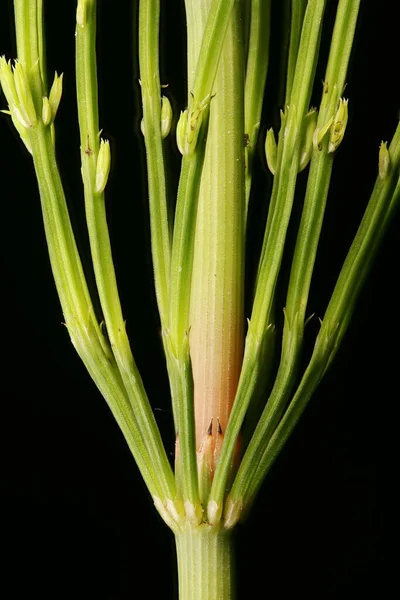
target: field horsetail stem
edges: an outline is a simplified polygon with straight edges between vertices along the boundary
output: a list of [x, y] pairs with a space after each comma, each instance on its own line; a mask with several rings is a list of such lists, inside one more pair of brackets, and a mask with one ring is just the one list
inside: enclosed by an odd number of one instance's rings
[[[204, 501], [207, 497], [227, 426], [237, 387], [243, 354], [244, 332], [244, 222], [245, 208], [244, 167], [245, 163], [243, 82], [244, 72], [243, 43], [240, 18], [240, 3], [236, 3], [225, 38], [212, 95], [204, 162], [199, 190], [190, 303], [190, 350], [193, 373], [196, 441], [196, 447], [200, 477], [201, 496]], [[189, 30], [189, 71], [196, 72], [195, 64], [200, 48], [196, 46], [196, 40], [201, 40], [211, 2], [192, 2], [188, 11], [192, 16], [197, 32]]]
[[[346, 84], [361, 0], [337, 0], [332, 31], [325, 25], [328, 0], [284, 0], [279, 27], [282, 27], [283, 58], [277, 69], [281, 89], [273, 97], [267, 79], [275, 14], [272, 0], [184, 0], [187, 28], [187, 104], [176, 109], [167, 85], [160, 83], [160, 0], [138, 0], [138, 61], [141, 105], [132, 109], [140, 119], [140, 142], [146, 150], [147, 194], [155, 294], [171, 399], [175, 441], [175, 460], [170, 460], [133, 354], [120, 299], [106, 211], [110, 171], [118, 154], [101, 126], [97, 82], [96, 38], [98, 0], [78, 0], [76, 4], [75, 67], [82, 187], [94, 292], [87, 284], [56, 159], [55, 130], [67, 75], [53, 73], [48, 87], [42, 0], [14, 0], [16, 59], [0, 57], [0, 81], [6, 106], [2, 112], [10, 119], [33, 160], [50, 261], [68, 336], [120, 427], [157, 511], [175, 535], [180, 600], [234, 600], [235, 575], [232, 529], [247, 516], [267, 475], [337, 353], [347, 330], [357, 299], [400, 199], [400, 124], [390, 141], [377, 148], [376, 181], [357, 231], [334, 287], [308, 360], [304, 355], [305, 326], [310, 318], [309, 294], [336, 156], [347, 139], [353, 100]], [[271, 182], [268, 210], [249, 306], [245, 308], [246, 242], [257, 162], [261, 156]], [[272, 127], [262, 121], [266, 96], [271, 98], [280, 95], [280, 122]], [[180, 154], [180, 176], [175, 190], [170, 176], [168, 154], [175, 143]], [[321, 39], [329, 50], [322, 90], [317, 75]], [[288, 277], [282, 276], [282, 265], [288, 253], [290, 266]], [[287, 242], [292, 223], [297, 228], [293, 244]], [[293, 207], [303, 193], [297, 214], [293, 219]]]

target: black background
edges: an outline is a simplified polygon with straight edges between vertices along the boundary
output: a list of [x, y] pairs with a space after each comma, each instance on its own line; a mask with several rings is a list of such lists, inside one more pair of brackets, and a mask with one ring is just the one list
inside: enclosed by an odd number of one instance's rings
[[[32, 163], [5, 115], [0, 120], [1, 234], [1, 339], [0, 500], [1, 590], [7, 600], [36, 594], [42, 598], [81, 598], [112, 599], [177, 597], [173, 537], [157, 516], [121, 434], [68, 340], [50, 272]], [[390, 583], [390, 534], [393, 517], [389, 504], [395, 445], [394, 411], [398, 396], [398, 294], [399, 218], [395, 220], [377, 260], [338, 358], [307, 410], [291, 440], [271, 472], [247, 523], [238, 529], [237, 546], [239, 598], [338, 598], [387, 597]], [[173, 451], [172, 421], [152, 282], [142, 141], [138, 130], [140, 111], [135, 25], [137, 2], [104, 0], [99, 5], [100, 114], [105, 136], [111, 138], [113, 163], [107, 197], [110, 229], [122, 301], [135, 356], [169, 452]], [[398, 61], [396, 21], [392, 1], [363, 1], [346, 94], [350, 99], [350, 118], [347, 135], [338, 153], [309, 309], [320, 317], [365, 205], [377, 173], [377, 153], [381, 139], [390, 139], [397, 122], [400, 101], [395, 89]], [[57, 121], [58, 159], [82, 254], [88, 259], [79, 171], [79, 146], [74, 94], [74, 34], [75, 2], [46, 2], [49, 72], [64, 72], [64, 94]], [[185, 106], [185, 50], [183, 1], [163, 0], [162, 77], [176, 111]], [[260, 216], [265, 215], [265, 190], [271, 180], [259, 167], [249, 233], [250, 247], [255, 251], [260, 237]], [[12, 3], [0, 0], [0, 53], [15, 56], [12, 28]], [[273, 120], [276, 73], [272, 66], [268, 82], [271, 92], [264, 111], [263, 128]], [[178, 155], [171, 138], [170, 151], [171, 186], [177, 175]], [[317, 103], [324, 68], [318, 70], [315, 98]], [[273, 56], [280, 44], [276, 27], [273, 36]], [[337, 2], [330, 1], [327, 16], [332, 16]], [[318, 327], [310, 324], [310, 340]]]

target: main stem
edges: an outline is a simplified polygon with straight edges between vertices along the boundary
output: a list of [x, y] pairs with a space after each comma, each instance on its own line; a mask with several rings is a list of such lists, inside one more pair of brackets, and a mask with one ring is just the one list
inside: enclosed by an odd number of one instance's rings
[[204, 524], [198, 527], [189, 527], [176, 535], [176, 543], [178, 566], [179, 588], [179, 599], [184, 600], [234, 600], [234, 588], [233, 579], [234, 571], [232, 547], [232, 532]]
[[[194, 403], [199, 489], [203, 512], [203, 524], [194, 525], [187, 522], [175, 532], [177, 552], [180, 600], [232, 600], [234, 596], [232, 535], [219, 520], [223, 511], [222, 504], [209, 510], [209, 493], [236, 390], [243, 352], [244, 226], [245, 191], [244, 178], [244, 80], [242, 2], [235, 2], [225, 39], [213, 88], [204, 162], [201, 175], [196, 222], [190, 300], [190, 322], [189, 343], [194, 386]], [[188, 70], [189, 100], [193, 92], [200, 46], [212, 1], [186, 0], [188, 32]], [[202, 101], [198, 97], [194, 93], [194, 101]]]
[[[196, 440], [199, 462], [205, 461], [212, 477], [219, 455], [237, 387], [243, 354], [244, 242], [244, 213], [245, 199], [244, 176], [244, 68], [242, 52], [242, 41], [241, 2], [237, 2], [229, 24], [213, 90], [214, 95], [210, 107], [210, 118], [206, 150], [199, 195], [195, 239], [190, 312], [190, 350], [193, 370]], [[200, 479], [201, 496], [204, 502], [208, 492], [207, 487]]]

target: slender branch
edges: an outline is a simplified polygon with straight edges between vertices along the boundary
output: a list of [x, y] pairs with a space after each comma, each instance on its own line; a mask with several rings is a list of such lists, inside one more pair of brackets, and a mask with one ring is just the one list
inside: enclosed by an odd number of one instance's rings
[[249, 199], [252, 177], [254, 155], [258, 137], [269, 60], [271, 5], [271, 0], [253, 0], [249, 5], [250, 17], [245, 85], [245, 97], [244, 102], [245, 106], [246, 164], [246, 213]]
[[[258, 467], [258, 463], [271, 437], [281, 418], [294, 387], [302, 348], [305, 323], [305, 316], [311, 280], [325, 209], [331, 176], [334, 153], [330, 151], [329, 139], [319, 144], [315, 142], [305, 200], [296, 243], [288, 289], [280, 365], [272, 391], [242, 462], [231, 492], [232, 502], [246, 495], [246, 487], [251, 485], [251, 480]], [[324, 126], [336, 113], [339, 93], [343, 89], [357, 20], [359, 1], [341, 0], [337, 12], [326, 76], [321, 103], [321, 108], [316, 131], [322, 130]], [[346, 46], [337, 43], [345, 37], [347, 41]]]
[[342, 268], [326, 311], [310, 362], [291, 402], [269, 442], [259, 463], [256, 475], [242, 500], [245, 503], [252, 500], [257, 492], [268, 471], [284, 446], [309, 401], [333, 359], [348, 328], [356, 303], [381, 243], [388, 223], [392, 215], [391, 207], [400, 199], [400, 124], [399, 124], [389, 149], [391, 170], [383, 177], [378, 177], [363, 218]]
[[[20, 118], [18, 130], [32, 154], [39, 187], [46, 236], [52, 269], [67, 328], [73, 344], [95, 382], [107, 401], [128, 443], [150, 492], [158, 503], [159, 512], [177, 516], [177, 507], [171, 504], [175, 498], [174, 489], [166, 491], [157, 469], [157, 464], [148, 452], [149, 441], [142, 433], [127, 394], [112, 351], [95, 317], [73, 233], [61, 181], [56, 162], [52, 131], [55, 114], [61, 95], [61, 78], [56, 77], [49, 98], [42, 96], [43, 84], [40, 71], [37, 40], [43, 36], [38, 32], [42, 26], [41, 3], [19, 2], [15, 3], [15, 18], [17, 26], [18, 54], [24, 57], [24, 62], [18, 61], [13, 69], [3, 58], [0, 62], [0, 75], [14, 123]], [[78, 15], [86, 17], [86, 12]]]
[[[187, 160], [183, 159], [178, 192], [171, 265], [170, 320], [170, 327], [163, 332], [164, 336], [168, 368], [170, 378], [175, 428], [179, 441], [181, 464], [180, 468], [182, 493], [186, 499], [188, 508], [199, 506], [196, 454], [195, 453], [195, 438], [193, 384], [189, 344], [189, 326], [190, 292], [193, 261], [195, 229], [200, 181], [205, 150], [204, 135], [198, 144], [194, 155]], [[198, 520], [202, 519], [199, 511]], [[203, 126], [208, 127], [206, 122]]]
[[287, 63], [286, 83], [285, 106], [289, 104], [291, 95], [297, 59], [305, 11], [307, 4], [307, 0], [290, 0], [290, 6], [289, 10], [290, 14], [290, 30], [289, 45]]
[[192, 93], [196, 101], [202, 102], [206, 97], [211, 95], [212, 90], [227, 29], [230, 17], [235, 0], [213, 0], [208, 13], [207, 22], [203, 33], [200, 52], [198, 58]]
[[43, 35], [43, 0], [14, 0], [15, 28], [18, 53], [18, 59], [24, 66], [30, 86], [32, 97], [37, 113], [40, 113], [42, 106], [42, 98], [45, 94], [45, 79], [44, 68], [45, 70]]
[[106, 217], [104, 194], [105, 181], [101, 181], [103, 172], [108, 173], [107, 165], [102, 168], [102, 163], [109, 163], [109, 158], [102, 158], [106, 150], [99, 145], [99, 136], [95, 42], [96, 36], [96, 0], [79, 0], [79, 4], [83, 7], [83, 15], [77, 14], [76, 41], [76, 69], [78, 113], [81, 142], [82, 177], [84, 185], [86, 216], [92, 257], [97, 287], [106, 327], [112, 350], [136, 417], [138, 430], [136, 434], [144, 440], [144, 456], [139, 459], [152, 464], [162, 491], [162, 501], [166, 498], [175, 499], [176, 494], [175, 481], [155, 419], [144, 389], [143, 383], [132, 355], [120, 304]]
[[150, 0], [139, 4], [139, 50], [140, 78], [143, 108], [143, 130], [146, 149], [150, 216], [151, 240], [155, 288], [162, 329], [167, 328], [168, 318], [168, 307], [171, 243], [169, 232], [165, 171], [162, 142], [161, 125], [161, 99], [159, 71], [159, 26], [160, 4], [159, 0]]

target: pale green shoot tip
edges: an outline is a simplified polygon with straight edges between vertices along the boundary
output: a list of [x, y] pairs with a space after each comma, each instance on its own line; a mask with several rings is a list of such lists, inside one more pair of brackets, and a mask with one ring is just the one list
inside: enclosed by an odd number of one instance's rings
[[379, 154], [379, 178], [382, 180], [386, 179], [389, 173], [391, 164], [390, 158], [389, 151], [387, 147], [387, 142], [382, 141], [380, 145]]
[[176, 135], [176, 139], [178, 148], [181, 154], [184, 155], [186, 146], [185, 141], [186, 132], [188, 117], [188, 110], [186, 109], [185, 111], [181, 111], [181, 114], [177, 124]]
[[77, 26], [78, 26], [83, 29], [85, 27], [87, 19], [87, 0], [78, 0], [78, 3], [76, 13], [76, 20]]
[[182, 111], [177, 127], [177, 144], [181, 154], [185, 156], [193, 154], [196, 148], [198, 138], [204, 119], [205, 114], [210, 104], [211, 97], [208, 94], [200, 103], [195, 101], [194, 96], [190, 107], [183, 112]]
[[323, 127], [318, 128], [318, 127], [315, 129], [313, 137], [313, 145], [314, 149], [318, 150], [322, 150], [322, 143], [325, 137], [328, 133], [329, 132], [333, 122], [334, 118], [333, 116], [332, 116]]
[[96, 169], [96, 174], [95, 191], [98, 195], [103, 192], [106, 186], [108, 179], [110, 169], [111, 159], [110, 145], [108, 140], [101, 139], [99, 152], [97, 160]]
[[331, 153], [337, 150], [343, 139], [345, 132], [348, 120], [348, 99], [339, 98], [339, 106], [333, 121], [330, 132], [330, 137], [328, 149], [328, 153]]
[[172, 119], [172, 108], [169, 100], [166, 96], [162, 96], [161, 117], [161, 136], [164, 140], [168, 135], [171, 129]]
[[[170, 102], [168, 98], [162, 95], [161, 104], [161, 117], [160, 122], [161, 137], [163, 141], [166, 138], [170, 132], [172, 123], [172, 108]], [[145, 137], [145, 132], [144, 119], [142, 118], [140, 125], [141, 132]]]
[[220, 522], [222, 514], [222, 507], [214, 500], [212, 500], [208, 502], [207, 511], [207, 519], [209, 524], [212, 525], [216, 525]]
[[184, 504], [185, 511], [187, 519], [192, 525], [197, 526], [202, 522], [203, 514], [202, 508], [200, 504], [195, 505], [191, 502], [187, 500]]
[[277, 152], [277, 146], [273, 129], [271, 127], [267, 132], [265, 143], [265, 153], [266, 157], [267, 165], [273, 176], [276, 170]]
[[34, 104], [28, 79], [23, 66], [18, 60], [16, 60], [13, 68], [15, 85], [19, 102], [19, 107], [24, 119], [28, 124], [29, 127], [35, 127], [37, 122], [37, 118]]
[[47, 96], [44, 96], [42, 100], [42, 120], [44, 125], [47, 126], [51, 124], [52, 120], [52, 113], [50, 104], [49, 100]]
[[62, 94], [63, 82], [63, 73], [59, 77], [56, 71], [55, 73], [54, 80], [50, 90], [49, 98], [50, 108], [51, 106], [52, 121], [53, 123], [57, 113], [61, 98]]
[[243, 502], [242, 497], [235, 501], [230, 497], [232, 496], [228, 496], [225, 504], [224, 515], [224, 527], [227, 529], [231, 529], [236, 525], [239, 520], [243, 510]]
[[13, 122], [18, 121], [19, 125], [24, 128], [35, 127], [37, 120], [35, 109], [29, 84], [23, 65], [16, 60], [12, 68], [11, 61], [7, 61], [3, 55], [0, 59], [0, 82], [9, 107]]
[[13, 106], [18, 104], [18, 98], [14, 80], [13, 72], [10, 60], [6, 60], [5, 56], [0, 56], [0, 83], [2, 88], [8, 104], [10, 108]]

